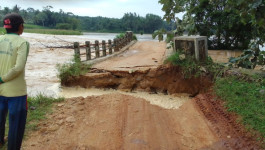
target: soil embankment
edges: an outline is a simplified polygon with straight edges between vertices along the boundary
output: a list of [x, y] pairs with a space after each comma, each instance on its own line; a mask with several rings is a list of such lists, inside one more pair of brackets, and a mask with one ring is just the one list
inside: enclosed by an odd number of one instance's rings
[[210, 77], [204, 76], [206, 77], [199, 77], [185, 78], [181, 72], [181, 70], [179, 67], [169, 66], [159, 66], [161, 67], [146, 70], [142, 71], [143, 70], [137, 70], [133, 72], [128, 71], [110, 70], [104, 70], [94, 69], [89, 73], [85, 75], [71, 78], [62, 84], [66, 86], [80, 86], [86, 88], [96, 87], [97, 88], [112, 88], [125, 91], [144, 91], [152, 93], [156, 93], [158, 92], [167, 94], [182, 93], [188, 93], [194, 96], [200, 92], [210, 87], [212, 83], [211, 82]]

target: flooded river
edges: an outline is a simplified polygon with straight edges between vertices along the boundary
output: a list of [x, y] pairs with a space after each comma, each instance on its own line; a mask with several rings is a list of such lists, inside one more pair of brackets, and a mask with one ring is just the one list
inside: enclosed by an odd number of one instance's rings
[[[62, 64], [68, 62], [72, 59], [74, 52], [72, 49], [65, 49], [59, 48], [61, 49], [48, 48], [46, 47], [52, 46], [56, 47], [57, 46], [69, 46], [76, 42], [85, 43], [85, 41], [89, 41], [93, 42], [96, 40], [107, 40], [115, 38], [117, 34], [113, 33], [83, 33], [85, 34], [80, 36], [70, 35], [48, 35], [28, 33], [23, 33], [22, 37], [30, 42], [30, 51], [26, 67], [26, 76], [28, 91], [28, 93], [31, 97], [40, 93], [50, 96], [57, 96], [60, 92], [60, 88], [59, 80], [57, 76], [56, 64]], [[151, 34], [146, 34], [144, 35], [137, 35], [137, 38], [141, 41], [146, 41], [153, 40]]]
[[[83, 33], [85, 34], [80, 36], [64, 35], [45, 35], [39, 34], [25, 33], [21, 36], [29, 41], [31, 46], [27, 64], [26, 67], [26, 77], [28, 89], [28, 93], [31, 97], [40, 93], [51, 96], [58, 96], [61, 91], [59, 80], [57, 76], [56, 64], [62, 64], [68, 62], [72, 59], [74, 53], [72, 49], [61, 49], [47, 48], [47, 46], [64, 46], [71, 45], [75, 42], [85, 43], [83, 42], [88, 41], [94, 42], [96, 40], [105, 40], [112, 39], [118, 34], [112, 33]], [[215, 51], [211, 50], [208, 54], [212, 57], [214, 61], [219, 62], [227, 62], [229, 57], [235, 57], [240, 55], [241, 51]], [[137, 35], [138, 41], [148, 41], [153, 40], [151, 34], [144, 35]]]

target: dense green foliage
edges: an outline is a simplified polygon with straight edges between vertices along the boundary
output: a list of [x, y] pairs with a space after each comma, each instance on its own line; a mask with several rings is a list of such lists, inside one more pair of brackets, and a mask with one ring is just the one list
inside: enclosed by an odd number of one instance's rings
[[[236, 64], [248, 64], [246, 65], [238, 65], [238, 67], [255, 68], [256, 64], [265, 64], [265, 59], [260, 52], [259, 45], [263, 45], [265, 42], [265, 0], [237, 0], [239, 1], [231, 0], [158, 0], [163, 6], [162, 10], [165, 12], [164, 18], [170, 21], [174, 21], [178, 24], [174, 34], [182, 35], [185, 31], [189, 34], [199, 34], [203, 36], [208, 36], [209, 49], [242, 49], [240, 50], [248, 49], [248, 51], [252, 51], [253, 57], [248, 54], [243, 55], [239, 58], [232, 61]], [[176, 18], [176, 14], [181, 12], [185, 13], [182, 19]], [[253, 63], [250, 66], [249, 63]], [[247, 57], [249, 59], [244, 59]]]
[[88, 72], [91, 66], [89, 65], [82, 64], [79, 56], [77, 55], [75, 55], [71, 62], [63, 64], [57, 64], [58, 76], [61, 81], [62, 82], [66, 81], [69, 77], [74, 76], [78, 76]]
[[[240, 0], [238, 1], [230, 0], [167, 0], [158, 0], [163, 6], [162, 10], [165, 12], [164, 18], [169, 21], [173, 20], [177, 22], [178, 29], [174, 32], [181, 33], [185, 31], [191, 34], [199, 34], [204, 36], [208, 36], [209, 40], [209, 47], [216, 49], [246, 49], [252, 39], [258, 39], [264, 43], [265, 37], [264, 39], [265, 23], [264, 19], [265, 17], [265, 0], [258, 0], [254, 1], [248, 0]], [[182, 20], [175, 17], [176, 13], [181, 13], [179, 12], [184, 12], [185, 14]]]
[[[256, 52], [251, 49], [247, 49], [249, 50], [244, 50], [240, 57], [235, 57], [237, 58], [232, 57], [229, 59], [229, 63], [230, 62], [232, 66], [236, 67], [240, 67], [249, 69], [253, 69], [257, 66], [256, 65], [264, 66], [265, 64], [265, 51], [260, 51], [258, 56], [256, 56]], [[255, 49], [254, 47], [253, 49]]]
[[113, 18], [97, 17], [80, 17], [81, 22], [81, 26], [80, 28], [81, 30], [92, 31], [110, 31], [115, 32], [128, 31], [132, 31], [136, 33], [151, 33], [158, 29], [162, 27], [169, 28], [170, 28], [172, 24], [168, 24], [163, 21], [159, 16], [152, 14], [148, 14], [144, 17], [139, 16], [135, 13], [125, 13], [123, 17], [120, 19]]
[[[216, 81], [215, 88], [214, 88], [217, 95], [226, 101], [226, 106], [229, 111], [231, 111], [235, 112], [241, 116], [242, 116], [242, 120], [240, 120], [242, 123], [246, 125], [248, 129], [253, 129], [259, 132], [264, 139], [265, 137], [265, 117], [264, 119], [265, 113], [265, 79], [261, 78], [257, 81], [251, 82], [240, 79], [238, 79], [234, 77], [227, 77], [223, 78], [220, 78]], [[263, 142], [265, 145], [265, 138]]]
[[[139, 16], [135, 13], [125, 13], [123, 17], [119, 19], [115, 18], [97, 17], [83, 17], [77, 16], [70, 12], [65, 12], [61, 10], [57, 12], [52, 11], [53, 7], [49, 6], [43, 7], [42, 11], [32, 8], [22, 9], [16, 5], [11, 9], [7, 7], [1, 8], [0, 6], [0, 19], [2, 21], [4, 15], [11, 12], [16, 12], [22, 15], [25, 20], [27, 24], [37, 25], [48, 28], [64, 29], [69, 30], [77, 30], [95, 32], [117, 32], [132, 31], [136, 33], [151, 33], [160, 28], [170, 29], [175, 27], [175, 23], [168, 23], [163, 21], [161, 17], [153, 14], [148, 14], [144, 17]], [[1, 21], [0, 26], [3, 25]], [[27, 28], [31, 26], [26, 26]]]

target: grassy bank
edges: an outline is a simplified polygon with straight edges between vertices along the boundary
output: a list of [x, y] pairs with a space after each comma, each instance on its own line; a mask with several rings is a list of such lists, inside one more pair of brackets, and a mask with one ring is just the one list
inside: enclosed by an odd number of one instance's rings
[[25, 29], [24, 32], [29, 33], [34, 33], [45, 34], [60, 35], [82, 35], [82, 32], [78, 31], [70, 30], [66, 30], [50, 29]]
[[38, 25], [28, 24], [24, 24], [24, 28], [27, 29], [50, 29], [47, 27], [40, 26]]
[[242, 117], [240, 121], [241, 122], [249, 129], [252, 131], [254, 130], [259, 132], [264, 139], [263, 140], [264, 145], [265, 143], [265, 79], [260, 78], [259, 80], [255, 81], [247, 81], [233, 77], [223, 77], [225, 78], [220, 78], [216, 80], [215, 86], [214, 89], [216, 93], [221, 99], [225, 100], [227, 109], [238, 114]]
[[[30, 131], [33, 131], [38, 129], [38, 126], [37, 126], [40, 121], [41, 120], [46, 118], [46, 115], [51, 113], [52, 111], [52, 106], [55, 102], [56, 103], [64, 101], [64, 98], [54, 98], [45, 96], [41, 94], [38, 95], [34, 97], [29, 97], [28, 100], [28, 110], [26, 127], [25, 136], [26, 137]], [[7, 118], [6, 131], [6, 137], [8, 133], [8, 120]], [[5, 144], [4, 147], [0, 148], [2, 150], [6, 150], [7, 148], [7, 144]]]
[[[71, 30], [67, 30], [51, 29], [39, 26], [33, 25], [29, 25], [25, 24], [25, 27], [24, 32], [27, 33], [34, 33], [45, 34], [60, 35], [82, 35], [82, 32], [78, 31]], [[4, 28], [0, 28], [0, 35], [5, 34], [6, 32]]]
[[24, 32], [31, 33], [47, 34], [58, 35], [82, 35], [82, 32], [78, 31], [70, 30], [66, 30], [54, 29], [50, 29], [50, 28], [37, 25], [29, 24], [24, 24], [24, 28], [25, 26]]

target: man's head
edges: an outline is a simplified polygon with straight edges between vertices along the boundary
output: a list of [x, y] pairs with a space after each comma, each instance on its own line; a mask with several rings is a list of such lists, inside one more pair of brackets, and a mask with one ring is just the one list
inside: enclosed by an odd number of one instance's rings
[[23, 19], [19, 14], [15, 13], [11, 13], [6, 15], [5, 16], [3, 21], [4, 25], [5, 30], [6, 28], [7, 33], [16, 33], [20, 35], [21, 34], [22, 34], [24, 27], [23, 25], [24, 21]]

